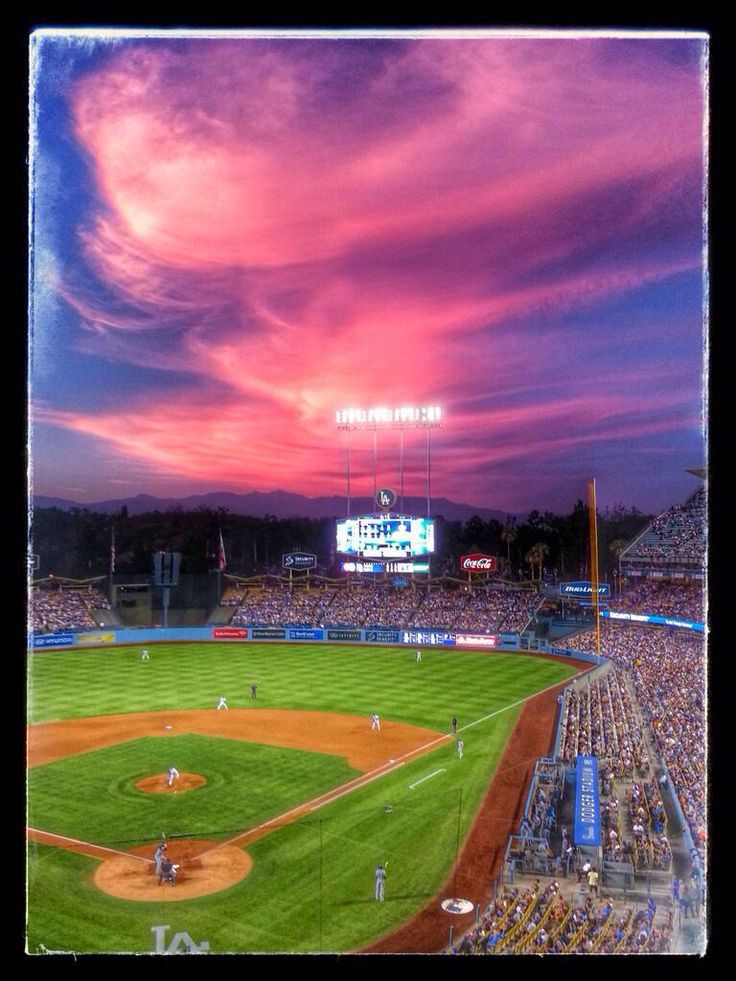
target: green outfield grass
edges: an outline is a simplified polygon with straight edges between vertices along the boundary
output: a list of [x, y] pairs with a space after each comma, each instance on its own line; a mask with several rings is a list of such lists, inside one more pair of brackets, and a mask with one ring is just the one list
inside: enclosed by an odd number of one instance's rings
[[[212, 951], [339, 951], [359, 948], [415, 915], [453, 872], [457, 840], [466, 836], [526, 697], [572, 675], [571, 665], [527, 656], [425, 650], [423, 663], [415, 664], [411, 649], [251, 645], [151, 645], [151, 662], [140, 662], [138, 649], [36, 654], [32, 656], [29, 711], [33, 721], [156, 709], [213, 707], [219, 694], [227, 694], [231, 707], [246, 706], [250, 682], [258, 683], [258, 706], [346, 712], [416, 723], [445, 733], [453, 713], [462, 725], [493, 715], [463, 732], [466, 757], [458, 761], [451, 742], [246, 847], [255, 864], [249, 877], [219, 894], [165, 905], [122, 901], [100, 893], [91, 883], [96, 861], [33, 843], [29, 853], [28, 947], [82, 951], [152, 951], [151, 925], [163, 923], [209, 941]], [[229, 837], [351, 778], [353, 771], [335, 757], [195, 736], [143, 739], [35, 768], [29, 773], [29, 819], [35, 827], [101, 843], [156, 840], [162, 822], [198, 837]], [[139, 794], [133, 784], [144, 773], [163, 772], [170, 763], [212, 777], [206, 788], [175, 797]], [[373, 868], [386, 858], [390, 862], [385, 904], [373, 902]]]
[[517, 654], [487, 654], [436, 650], [425, 651], [422, 664], [415, 663], [412, 649], [308, 645], [200, 644], [149, 646], [151, 661], [141, 663], [139, 647], [33, 654], [31, 664], [29, 720], [35, 722], [84, 716], [171, 709], [215, 708], [219, 695], [226, 694], [230, 707], [250, 706], [249, 686], [257, 682], [257, 706], [328, 711], [364, 715], [376, 712], [383, 717], [447, 731], [451, 717], [456, 714], [461, 725], [568, 677], [572, 672], [568, 664]]

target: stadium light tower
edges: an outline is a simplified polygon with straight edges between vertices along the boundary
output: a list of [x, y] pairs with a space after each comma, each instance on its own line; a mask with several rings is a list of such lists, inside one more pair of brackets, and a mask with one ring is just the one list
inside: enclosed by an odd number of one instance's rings
[[404, 431], [409, 430], [426, 430], [426, 471], [427, 517], [430, 517], [431, 499], [431, 460], [430, 437], [431, 430], [442, 427], [443, 413], [439, 406], [402, 406], [397, 408], [377, 407], [369, 409], [351, 408], [336, 410], [336, 424], [338, 429], [347, 432], [346, 486], [347, 492], [347, 515], [350, 516], [351, 489], [351, 433], [357, 430], [373, 432], [373, 490], [375, 498], [377, 487], [377, 435], [379, 430], [398, 430], [400, 434], [400, 460], [399, 464], [400, 508], [403, 513], [404, 506]]

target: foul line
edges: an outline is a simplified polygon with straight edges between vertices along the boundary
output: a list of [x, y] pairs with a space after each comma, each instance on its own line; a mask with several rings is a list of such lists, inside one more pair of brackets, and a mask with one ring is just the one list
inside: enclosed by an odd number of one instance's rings
[[446, 771], [447, 769], [441, 768], [415, 782], [415, 783], [409, 785], [409, 789], [413, 789], [417, 786], [436, 775]]
[[[442, 734], [436, 738], [332, 790], [318, 796], [235, 836], [208, 849], [188, 860], [198, 859], [222, 847], [244, 843], [251, 837], [270, 826], [293, 821], [300, 815], [311, 812], [385, 775], [394, 771], [415, 756], [426, 753], [438, 744], [452, 739], [452, 735]], [[141, 861], [152, 865], [154, 860], [140, 856], [38, 829], [26, 828], [29, 835], [42, 835], [50, 838], [73, 843], [87, 848]], [[496, 716], [556, 688], [569, 683], [571, 679], [565, 679], [499, 709], [458, 729], [458, 732], [463, 732]], [[444, 771], [438, 770], [414, 784], [410, 785], [410, 789], [427, 779]], [[575, 679], [592, 669], [586, 669], [575, 674]]]
[[[486, 721], [512, 708], [522, 704], [538, 696], [554, 689], [569, 682], [570, 678], [557, 682], [533, 694], [501, 708], [485, 716], [459, 728], [457, 732], [462, 732]], [[587, 670], [576, 673], [575, 679], [581, 675], [587, 673]]]
[[[28, 827], [27, 832], [30, 836], [37, 835], [44, 836], [48, 838], [71, 843], [82, 846], [87, 849], [97, 851], [101, 851], [115, 855], [138, 860], [148, 864], [153, 864], [153, 860], [145, 857], [107, 847], [54, 833]], [[53, 844], [53, 842], [45, 842], [41, 841], [40, 843], [44, 843]]]
[[[335, 789], [317, 797], [267, 821], [209, 849], [197, 856], [197, 858], [226, 845], [235, 845], [239, 842], [245, 843], [247, 839], [268, 827], [282, 823], [289, 823], [301, 814], [309, 813], [384, 775], [393, 771], [412, 757], [427, 752], [438, 744], [453, 739], [450, 734], [442, 734], [436, 738], [371, 771]], [[549, 691], [569, 683], [572, 679], [564, 679], [545, 688], [497, 710], [460, 728], [457, 732], [462, 732]], [[573, 676], [576, 678], [590, 670], [586, 669]]]

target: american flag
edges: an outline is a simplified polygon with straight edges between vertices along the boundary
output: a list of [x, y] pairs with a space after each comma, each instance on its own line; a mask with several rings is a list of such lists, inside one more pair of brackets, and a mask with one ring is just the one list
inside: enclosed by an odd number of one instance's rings
[[223, 539], [221, 529], [219, 535], [218, 560], [218, 565], [220, 572], [224, 572], [226, 568], [226, 560]]

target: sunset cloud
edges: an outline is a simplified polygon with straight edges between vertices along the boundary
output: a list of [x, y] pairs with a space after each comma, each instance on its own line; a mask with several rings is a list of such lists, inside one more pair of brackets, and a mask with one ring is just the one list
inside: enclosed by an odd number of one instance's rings
[[[698, 42], [510, 39], [340, 40], [159, 38], [121, 42], [86, 64], [64, 88], [67, 134], [93, 181], [75, 215], [42, 215], [70, 244], [56, 256], [57, 294], [69, 313], [68, 351], [81, 380], [73, 405], [46, 387], [36, 417], [42, 433], [63, 429], [162, 475], [214, 488], [340, 493], [343, 462], [332, 411], [344, 405], [442, 401], [448, 425], [436, 438], [447, 470], [436, 475], [437, 492], [491, 506], [513, 507], [513, 484], [504, 473], [504, 502], [495, 500], [498, 472], [531, 453], [585, 473], [589, 447], [661, 445], [686, 433], [696, 455], [699, 435], [703, 161], [703, 94]], [[120, 398], [109, 380], [101, 397], [94, 364], [119, 365]], [[135, 383], [135, 372], [147, 369], [179, 380], [176, 387]], [[40, 129], [38, 154], [58, 152]], [[626, 318], [638, 301], [635, 339]], [[37, 480], [54, 483], [39, 459]]]

